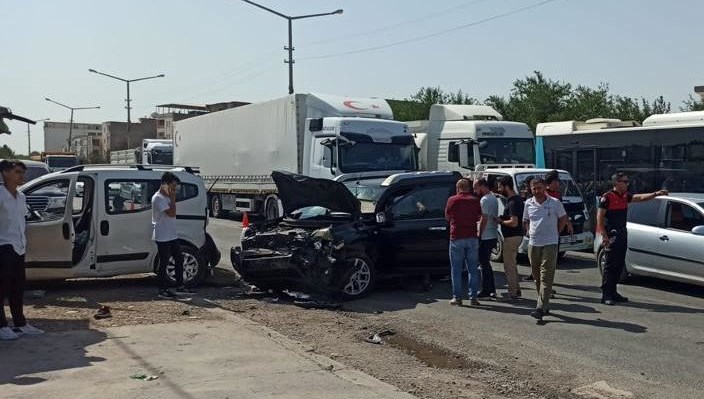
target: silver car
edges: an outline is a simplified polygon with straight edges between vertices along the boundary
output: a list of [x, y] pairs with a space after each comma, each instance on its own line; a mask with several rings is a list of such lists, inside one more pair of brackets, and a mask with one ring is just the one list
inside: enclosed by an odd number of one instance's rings
[[[674, 193], [667, 197], [660, 197], [648, 202], [633, 203], [629, 205], [627, 229], [628, 229], [628, 250], [626, 256], [626, 267], [621, 278], [623, 282], [630, 275], [641, 275], [700, 285], [704, 285], [704, 194]], [[594, 246], [598, 267], [602, 274], [607, 252], [601, 247], [601, 236], [597, 235]]]

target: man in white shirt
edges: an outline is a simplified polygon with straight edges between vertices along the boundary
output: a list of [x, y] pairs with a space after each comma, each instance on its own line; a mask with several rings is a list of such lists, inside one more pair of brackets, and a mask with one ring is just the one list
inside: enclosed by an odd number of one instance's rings
[[480, 201], [482, 213], [479, 230], [480, 230], [479, 250], [478, 254], [481, 267], [481, 276], [482, 278], [481, 289], [478, 295], [479, 298], [496, 298], [496, 291], [493, 270], [491, 263], [491, 253], [497, 244], [498, 234], [498, 225], [496, 221], [498, 217], [498, 200], [492, 191], [488, 182], [486, 179], [479, 179], [474, 182], [474, 189], [477, 196], [482, 197]]
[[523, 217], [524, 229], [529, 235], [529, 258], [535, 280], [538, 297], [536, 310], [530, 315], [542, 322], [543, 316], [549, 314], [549, 304], [557, 261], [559, 238], [559, 232], [564, 230], [568, 224], [568, 217], [562, 203], [558, 200], [547, 195], [545, 181], [541, 178], [534, 178], [531, 183], [531, 189], [533, 196], [525, 202]]
[[160, 190], [154, 194], [151, 200], [152, 210], [153, 238], [157, 245], [159, 256], [159, 298], [170, 299], [176, 298], [176, 294], [169, 290], [171, 284], [167, 273], [167, 269], [170, 259], [174, 258], [175, 268], [176, 290], [177, 294], [187, 294], [191, 291], [185, 287], [183, 281], [183, 256], [180, 246], [176, 224], [176, 191], [180, 182], [178, 178], [171, 172], [165, 172], [162, 177]]
[[[18, 189], [24, 182], [26, 167], [22, 162], [3, 160], [0, 165], [3, 183], [0, 187], [0, 340], [15, 340], [21, 335], [38, 335], [44, 332], [27, 323], [23, 311], [23, 302], [25, 279], [25, 253], [26, 247], [25, 224], [27, 209], [25, 196]], [[5, 297], [8, 300], [14, 328], [10, 329], [4, 310]]]

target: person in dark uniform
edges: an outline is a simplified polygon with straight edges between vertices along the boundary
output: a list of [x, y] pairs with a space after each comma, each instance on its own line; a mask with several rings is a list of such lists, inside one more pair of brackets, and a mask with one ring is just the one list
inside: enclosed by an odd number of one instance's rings
[[661, 190], [648, 194], [638, 194], [634, 195], [628, 192], [629, 179], [627, 175], [622, 172], [618, 172], [612, 176], [614, 188], [601, 196], [597, 216], [597, 233], [602, 235], [602, 246], [606, 247], [606, 263], [603, 270], [602, 287], [602, 297], [601, 302], [611, 306], [618, 302], [627, 302], [629, 299], [617, 293], [617, 284], [625, 266], [625, 259], [627, 248], [627, 231], [626, 227], [628, 206], [629, 202], [640, 202], [652, 200], [659, 196], [669, 195], [667, 190]]

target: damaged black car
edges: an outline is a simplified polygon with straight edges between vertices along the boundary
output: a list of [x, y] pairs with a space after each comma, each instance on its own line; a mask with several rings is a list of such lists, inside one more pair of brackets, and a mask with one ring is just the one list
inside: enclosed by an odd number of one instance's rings
[[281, 199], [285, 216], [279, 220], [259, 223], [243, 230], [241, 246], [232, 248], [231, 259], [235, 269], [245, 281], [263, 290], [297, 290], [338, 300], [359, 298], [369, 293], [378, 279], [384, 277], [447, 272], [449, 263], [448, 255], [449, 237], [444, 211], [447, 200], [455, 191], [455, 184], [461, 176], [455, 172], [426, 172], [404, 173], [382, 178], [362, 178], [340, 182], [275, 171], [272, 175]]

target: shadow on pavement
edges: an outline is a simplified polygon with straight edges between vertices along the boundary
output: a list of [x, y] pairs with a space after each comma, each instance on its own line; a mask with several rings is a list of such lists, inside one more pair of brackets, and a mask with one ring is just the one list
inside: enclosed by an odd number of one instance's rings
[[[551, 310], [551, 314], [544, 319], [542, 325], [545, 325], [555, 323], [564, 323], [589, 326], [603, 328], [620, 329], [626, 332], [641, 334], [647, 332], [647, 327], [632, 323], [624, 322], [612, 321], [601, 319], [590, 320], [577, 318], [559, 313], [553, 313]], [[552, 320], [554, 318], [560, 319], [558, 321]]]
[[3, 359], [0, 369], [0, 387], [4, 384], [23, 385], [34, 385], [44, 382], [45, 378], [30, 376], [34, 374], [60, 370], [75, 369], [89, 366], [93, 363], [104, 361], [106, 359], [86, 356], [88, 346], [95, 345], [107, 339], [106, 333], [90, 329], [87, 320], [33, 319], [37, 324], [56, 332], [45, 334], [41, 336], [21, 337], [17, 340], [0, 342], [0, 353]]

